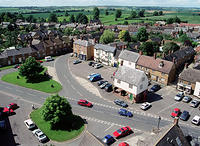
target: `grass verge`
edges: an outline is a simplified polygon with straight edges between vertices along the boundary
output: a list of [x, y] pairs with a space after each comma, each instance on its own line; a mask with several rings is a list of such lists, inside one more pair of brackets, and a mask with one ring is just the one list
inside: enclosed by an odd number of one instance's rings
[[[49, 122], [44, 121], [41, 117], [41, 112], [42, 108], [41, 108], [39, 109], [38, 109], [32, 112], [30, 116], [32, 120], [36, 123], [37, 127], [41, 129], [48, 137], [49, 139], [60, 142], [66, 141], [74, 138], [81, 134], [84, 129], [84, 124], [78, 129], [69, 131], [63, 130], [52, 130], [51, 131]], [[81, 121], [76, 121], [82, 123], [81, 118], [76, 118], [80, 120]], [[78, 117], [77, 115], [76, 117]]]
[[[48, 93], [55, 93], [59, 92], [62, 88], [61, 84], [60, 84], [57, 82], [51, 79], [42, 81], [38, 83], [27, 83], [25, 78], [18, 75], [18, 70], [17, 72], [13, 72], [5, 75], [0, 79], [6, 82], [21, 86], [28, 88], [34, 89], [37, 90]], [[16, 77], [19, 76], [19, 78]], [[53, 87], [51, 86], [52, 84], [53, 86]]]
[[14, 65], [12, 65], [8, 66], [0, 67], [0, 71], [3, 70], [9, 69], [14, 67], [12, 66]]

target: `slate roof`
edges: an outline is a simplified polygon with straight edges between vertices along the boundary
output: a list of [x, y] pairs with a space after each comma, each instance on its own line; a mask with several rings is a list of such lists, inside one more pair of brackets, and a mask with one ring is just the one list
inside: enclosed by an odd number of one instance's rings
[[131, 52], [133, 51], [123, 50], [120, 54], [118, 58], [132, 62], [136, 63], [140, 55], [139, 53]]
[[121, 50], [117, 49], [115, 54], [114, 57], [115, 59], [119, 59], [118, 58], [121, 52]]
[[83, 46], [87, 46], [85, 47], [89, 46], [92, 46], [93, 44], [86, 40], [77, 39], [79, 40], [75, 40], [74, 43], [75, 44], [76, 44]]
[[158, 58], [154, 59], [156, 58], [148, 56], [142, 55], [141, 55], [138, 60], [136, 64], [144, 67], [149, 68], [153, 70], [159, 71], [160, 72], [167, 73], [167, 74], [171, 71], [174, 64], [174, 63], [169, 61]]
[[102, 50], [106, 52], [110, 52], [114, 53], [116, 49], [116, 48], [108, 45], [98, 44], [97, 44], [93, 47], [96, 49]]
[[146, 76], [144, 72], [139, 70], [124, 66], [120, 66], [115, 74], [114, 78], [115, 76], [115, 78], [130, 84], [132, 84], [136, 86], [139, 86], [142, 81], [142, 78]]
[[12, 49], [7, 49], [3, 51], [0, 55], [0, 58], [6, 58], [4, 57], [14, 56], [22, 54], [25, 54], [32, 53], [32, 49], [29, 47], [25, 47], [27, 48]]
[[183, 70], [183, 72], [181, 72], [180, 76], [179, 74], [179, 79], [181, 79], [192, 83], [196, 83], [196, 81], [199, 81], [200, 83], [200, 70], [188, 68], [188, 69]]

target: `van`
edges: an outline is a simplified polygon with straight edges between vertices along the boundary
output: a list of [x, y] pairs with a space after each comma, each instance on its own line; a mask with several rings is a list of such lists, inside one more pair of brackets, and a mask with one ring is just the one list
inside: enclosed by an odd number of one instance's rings
[[46, 56], [45, 59], [45, 61], [52, 61], [54, 59], [50, 56]]
[[101, 75], [100, 74], [96, 74], [92, 76], [91, 76], [89, 80], [92, 82], [93, 82], [97, 81], [101, 79]]

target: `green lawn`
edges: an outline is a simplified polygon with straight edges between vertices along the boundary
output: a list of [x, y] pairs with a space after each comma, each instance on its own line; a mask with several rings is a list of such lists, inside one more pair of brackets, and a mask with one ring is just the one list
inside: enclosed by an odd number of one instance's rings
[[81, 133], [84, 129], [84, 124], [79, 128], [76, 130], [69, 131], [63, 130], [52, 130], [51, 131], [49, 122], [44, 121], [41, 117], [41, 112], [42, 108], [41, 108], [39, 109], [38, 109], [32, 112], [30, 116], [31, 118], [42, 131], [47, 135], [49, 139], [60, 142], [72, 139], [76, 137], [81, 134]]
[[0, 67], [0, 71], [3, 70], [9, 69], [14, 67], [12, 66], [14, 65], [12, 65], [8, 66]]
[[[6, 82], [14, 84], [28, 88], [34, 89], [37, 90], [48, 93], [55, 93], [59, 92], [62, 88], [62, 86], [57, 82], [51, 79], [46, 81], [44, 81], [37, 83], [27, 83], [25, 78], [18, 75], [18, 71], [16, 72], [14, 72], [4, 75], [1, 79]], [[17, 79], [17, 76], [19, 76], [19, 79]], [[52, 84], [55, 87], [51, 87]]]

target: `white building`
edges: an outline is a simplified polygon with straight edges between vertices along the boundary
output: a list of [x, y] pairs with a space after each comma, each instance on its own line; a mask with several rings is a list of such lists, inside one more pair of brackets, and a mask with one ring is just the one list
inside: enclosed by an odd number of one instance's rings
[[139, 53], [131, 52], [133, 51], [124, 50], [122, 51], [121, 52], [118, 58], [120, 59], [118, 59], [119, 65], [120, 66], [125, 66], [135, 69], [136, 67], [136, 63], [140, 55]]
[[200, 98], [200, 82], [197, 81], [195, 86], [194, 95]]
[[132, 68], [125, 66], [120, 66], [115, 74], [114, 79], [114, 86], [123, 91], [123, 90], [127, 92], [130, 98], [131, 96], [134, 98], [135, 102], [138, 102], [146, 100], [146, 97], [148, 85], [148, 79], [145, 73], [142, 71]]
[[116, 48], [108, 45], [98, 44], [97, 43], [94, 47], [94, 59], [96, 62], [100, 62], [106, 65], [113, 66], [114, 64], [115, 59], [114, 58], [116, 52]]

